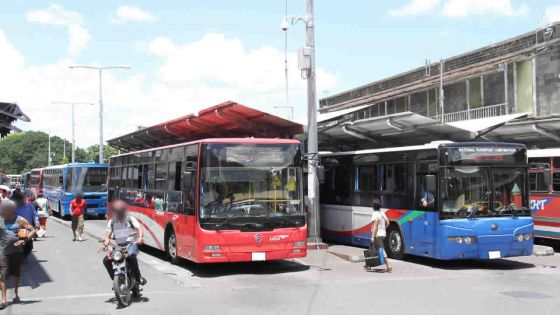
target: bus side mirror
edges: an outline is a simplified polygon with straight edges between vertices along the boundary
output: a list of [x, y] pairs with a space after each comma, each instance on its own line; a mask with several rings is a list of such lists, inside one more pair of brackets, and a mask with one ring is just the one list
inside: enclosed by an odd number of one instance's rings
[[325, 170], [324, 166], [320, 165], [318, 165], [316, 169], [318, 180], [320, 184], [325, 183], [326, 178], [325, 174]]
[[544, 183], [547, 188], [551, 183], [551, 174], [550, 169], [545, 169], [544, 176]]
[[432, 192], [432, 193], [436, 191], [436, 176], [434, 175], [426, 175], [425, 178], [426, 185], [426, 189], [428, 192]]

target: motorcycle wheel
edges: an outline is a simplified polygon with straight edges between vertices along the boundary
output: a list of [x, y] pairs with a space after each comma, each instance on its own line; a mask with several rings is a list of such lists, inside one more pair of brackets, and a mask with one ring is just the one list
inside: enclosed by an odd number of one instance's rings
[[119, 306], [124, 307], [126, 307], [130, 305], [131, 299], [131, 290], [129, 289], [129, 285], [127, 279], [124, 275], [118, 275], [114, 277], [114, 279], [113, 288], [117, 302], [118, 302]]

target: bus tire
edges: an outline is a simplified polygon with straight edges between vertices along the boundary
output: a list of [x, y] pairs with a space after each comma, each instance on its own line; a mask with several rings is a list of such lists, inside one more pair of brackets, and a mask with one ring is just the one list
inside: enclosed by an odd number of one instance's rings
[[173, 228], [169, 226], [166, 230], [165, 237], [165, 252], [168, 259], [172, 264], [178, 264], [180, 259], [177, 252], [177, 242], [176, 233], [175, 233]]
[[401, 260], [404, 256], [404, 251], [405, 247], [403, 238], [399, 227], [393, 227], [388, 228], [385, 247], [387, 254], [389, 258]]

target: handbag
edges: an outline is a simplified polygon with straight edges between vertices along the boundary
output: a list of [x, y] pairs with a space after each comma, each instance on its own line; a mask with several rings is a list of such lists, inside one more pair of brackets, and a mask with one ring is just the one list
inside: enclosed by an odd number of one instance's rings
[[382, 264], [381, 260], [383, 259], [382, 251], [380, 250], [376, 250], [373, 243], [371, 241], [369, 249], [364, 251], [365, 265], [367, 267], [374, 267], [378, 266]]

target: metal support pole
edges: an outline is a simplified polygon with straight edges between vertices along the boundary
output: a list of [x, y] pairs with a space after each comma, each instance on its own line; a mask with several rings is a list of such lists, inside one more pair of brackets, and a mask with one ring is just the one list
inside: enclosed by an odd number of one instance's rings
[[48, 156], [47, 163], [50, 167], [51, 163], [51, 132], [49, 129], [48, 138]]
[[102, 70], [100, 67], [99, 72], [99, 134], [99, 163], [103, 163], [104, 150], [103, 133], [103, 111], [102, 90]]
[[320, 243], [320, 224], [319, 201], [319, 186], [317, 174], [318, 158], [318, 143], [316, 99], [315, 54], [314, 31], [313, 0], [307, 0], [307, 19], [306, 24], [307, 46], [310, 50], [310, 68], [308, 72], [307, 81], [308, 96], [307, 100], [308, 106], [308, 152], [309, 156], [308, 165], [308, 188], [309, 210], [310, 216], [308, 224], [309, 230], [309, 239], [314, 242]]
[[75, 153], [76, 149], [75, 142], [75, 104], [71, 104], [72, 108], [72, 151], [71, 162], [74, 163], [75, 163]]
[[444, 61], [442, 58], [440, 61], [440, 86], [439, 90], [440, 94], [439, 100], [441, 112], [441, 124], [445, 123], [444, 122], [444, 96], [443, 81]]

